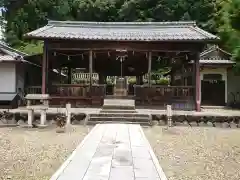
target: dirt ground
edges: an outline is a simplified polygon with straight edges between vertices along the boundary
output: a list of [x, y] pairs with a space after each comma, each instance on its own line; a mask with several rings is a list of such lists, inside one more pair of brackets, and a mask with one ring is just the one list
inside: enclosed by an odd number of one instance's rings
[[160, 164], [169, 180], [240, 180], [240, 129], [197, 127], [174, 127], [167, 130], [166, 127], [155, 126], [151, 128], [145, 128], [144, 131], [159, 160]]
[[65, 133], [56, 133], [56, 128], [49, 128], [41, 130], [37, 129], [11, 128], [0, 128], [0, 179], [25, 180], [48, 180], [53, 174], [67, 158], [76, 147], [90, 130], [90, 127], [85, 127], [78, 125], [71, 128]]

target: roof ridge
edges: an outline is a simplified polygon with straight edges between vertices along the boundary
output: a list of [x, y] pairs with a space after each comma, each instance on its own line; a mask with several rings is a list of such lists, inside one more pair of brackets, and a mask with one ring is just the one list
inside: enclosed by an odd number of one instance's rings
[[201, 52], [200, 56], [202, 56], [211, 52], [217, 48], [215, 47], [217, 46], [213, 45], [212, 46], [208, 48], [202, 52]]
[[[27, 54], [18, 50], [13, 48], [2, 42], [0, 42], [0, 48], [4, 48], [4, 49], [8, 55], [13, 56], [13, 55], [16, 56], [20, 55], [21, 56], [26, 56]], [[13, 54], [14, 53], [16, 54]]]
[[193, 27], [189, 27], [192, 29], [198, 32], [204, 36], [207, 37], [211, 36], [212, 37], [218, 39], [216, 40], [220, 40], [221, 39], [217, 36], [207, 32], [208, 31], [205, 31], [197, 26]]
[[157, 26], [161, 25], [170, 26], [174, 25], [177, 26], [177, 25], [184, 26], [196, 26], [196, 22], [194, 21], [170, 21], [152, 22], [149, 21], [145, 22], [110, 22], [105, 22], [87, 21], [57, 21], [49, 20], [48, 22], [48, 26], [63, 25], [98, 25], [108, 25], [112, 26], [121, 25], [129, 25], [127, 26], [134, 25], [146, 25], [144, 26], [150, 25]]
[[143, 41], [156, 41], [183, 40], [210, 41], [214, 41], [218, 39], [215, 35], [204, 33], [204, 29], [203, 31], [197, 30], [197, 24], [193, 21], [178, 21], [170, 22], [172, 21], [158, 22], [104, 22], [82, 21], [49, 21], [47, 25], [43, 27], [28, 33], [24, 36], [29, 38], [44, 39], [58, 38], [63, 39], [70, 39], [93, 40], [108, 40], [106, 41], [115, 40], [130, 41], [134, 40]]
[[217, 45], [214, 45], [210, 47], [201, 53], [200, 55], [203, 56], [209, 53], [214, 51], [215, 50], [219, 50], [226, 54], [230, 56], [232, 56], [231, 53], [228, 52], [224, 50]]
[[232, 56], [232, 54], [224, 50], [218, 46], [216, 48], [226, 54], [230, 56]]

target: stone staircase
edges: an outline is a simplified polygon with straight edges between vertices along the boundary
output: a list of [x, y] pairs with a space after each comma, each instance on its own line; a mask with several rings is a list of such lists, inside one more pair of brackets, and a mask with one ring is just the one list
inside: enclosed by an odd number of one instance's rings
[[150, 114], [146, 114], [138, 113], [135, 108], [135, 102], [134, 100], [120, 99], [104, 99], [104, 104], [102, 108], [99, 113], [97, 113], [89, 114], [89, 117], [87, 121], [87, 124], [92, 124], [90, 125], [101, 123], [129, 123], [145, 125], [151, 125], [152, 123], [151, 115]]

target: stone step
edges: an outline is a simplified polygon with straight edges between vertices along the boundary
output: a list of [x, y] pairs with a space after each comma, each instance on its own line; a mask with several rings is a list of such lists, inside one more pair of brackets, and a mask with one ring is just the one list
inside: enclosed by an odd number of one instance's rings
[[114, 113], [118, 114], [133, 113], [137, 113], [137, 111], [135, 110], [130, 110], [132, 109], [128, 110], [124, 110], [123, 108], [123, 110], [115, 109], [104, 109], [100, 110], [100, 113]]
[[93, 116], [88, 118], [90, 119], [87, 121], [87, 125], [88, 124], [92, 122], [124, 122], [133, 123], [137, 123], [142, 124], [140, 123], [148, 124], [150, 125], [152, 121], [151, 120], [150, 118], [136, 117], [119, 117], [121, 116], [113, 117], [105, 117]]
[[123, 110], [135, 110], [135, 106], [120, 105], [103, 105], [102, 109], [105, 110], [109, 109], [112, 110], [116, 109]]
[[138, 121], [133, 122], [129, 121], [88, 121], [87, 125], [88, 124], [89, 125], [104, 124], [112, 124], [116, 123], [121, 124], [140, 124], [142, 126], [150, 126], [152, 125], [150, 121], [144, 121], [136, 122]]
[[137, 118], [141, 118], [150, 119], [150, 116], [147, 114], [131, 113], [99, 113], [97, 114], [90, 114], [90, 117], [105, 117], [109, 118], [113, 117], [112, 118], [118, 117], [122, 117]]
[[134, 110], [135, 108], [135, 102], [134, 100], [124, 99], [104, 99], [104, 103], [102, 109], [119, 109], [124, 110], [122, 109], [130, 110]]
[[107, 94], [106, 99], [134, 99], [134, 96], [133, 95], [123, 96], [109, 95], [108, 96]]

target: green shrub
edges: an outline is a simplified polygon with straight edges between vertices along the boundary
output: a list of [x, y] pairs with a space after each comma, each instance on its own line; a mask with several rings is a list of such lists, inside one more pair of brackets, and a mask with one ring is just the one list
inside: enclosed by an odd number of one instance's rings
[[164, 78], [160, 78], [162, 79], [156, 80], [156, 85], [169, 85], [169, 79]]
[[128, 81], [129, 84], [136, 84], [136, 79], [134, 78], [129, 78]]

